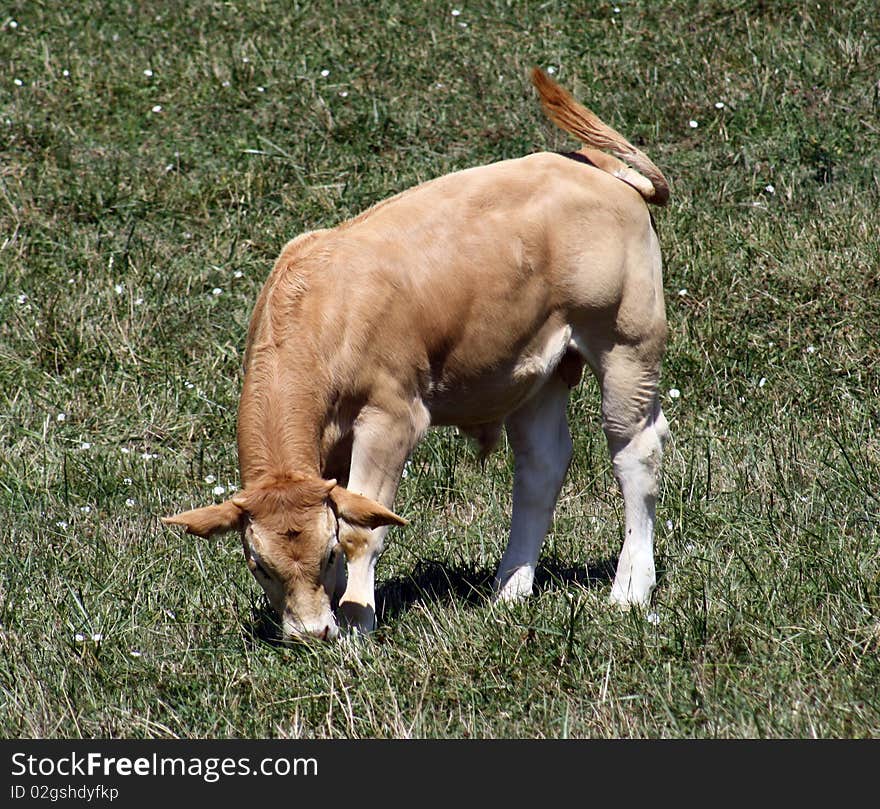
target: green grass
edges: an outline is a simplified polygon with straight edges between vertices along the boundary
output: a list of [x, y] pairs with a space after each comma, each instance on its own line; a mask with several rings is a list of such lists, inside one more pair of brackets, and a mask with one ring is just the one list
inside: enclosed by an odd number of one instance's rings
[[[399, 2], [89, 3], [12, 2], [0, 20], [0, 732], [5, 737], [496, 737], [859, 737], [880, 735], [880, 309], [878, 26], [875, 3], [647, 2], [547, 3], [488, 0], [451, 5]], [[570, 404], [576, 453], [545, 548], [536, 595], [516, 607], [491, 607], [486, 590], [506, 539], [513, 469], [505, 446], [481, 469], [467, 443], [451, 431], [435, 431], [414, 455], [395, 506], [412, 524], [393, 532], [379, 571], [380, 629], [369, 642], [287, 648], [263, 640], [264, 602], [241, 559], [237, 538], [201, 542], [164, 528], [156, 516], [211, 500], [213, 488], [237, 483], [234, 437], [242, 349], [251, 306], [282, 244], [303, 230], [332, 225], [398, 190], [453, 169], [575, 144], [543, 121], [525, 74], [532, 63], [547, 66], [588, 105], [645, 149], [673, 182], [673, 203], [656, 215], [664, 253], [670, 341], [661, 389], [676, 441], [667, 454], [658, 525], [657, 625], [608, 606], [609, 573], [619, 549], [622, 512], [599, 427], [597, 385], [586, 379]]]

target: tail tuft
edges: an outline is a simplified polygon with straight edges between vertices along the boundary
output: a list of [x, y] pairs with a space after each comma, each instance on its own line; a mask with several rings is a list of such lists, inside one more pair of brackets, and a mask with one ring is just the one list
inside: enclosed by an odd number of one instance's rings
[[[669, 183], [660, 170], [648, 157], [619, 133], [599, 119], [595, 114], [577, 102], [570, 94], [543, 71], [537, 67], [532, 70], [531, 79], [539, 94], [544, 111], [548, 118], [561, 128], [581, 140], [587, 148], [582, 151], [597, 167], [617, 177], [638, 190], [647, 202], [661, 206], [666, 204], [670, 195]], [[593, 149], [607, 150], [629, 166], [599, 152], [594, 152]]]

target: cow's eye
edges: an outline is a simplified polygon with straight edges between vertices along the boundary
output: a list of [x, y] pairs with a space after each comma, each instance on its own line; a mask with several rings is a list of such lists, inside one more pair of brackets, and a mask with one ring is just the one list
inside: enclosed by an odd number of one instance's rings
[[335, 563], [340, 550], [340, 546], [337, 542], [331, 549], [326, 558], [323, 565], [323, 571], [325, 572], [331, 568]]

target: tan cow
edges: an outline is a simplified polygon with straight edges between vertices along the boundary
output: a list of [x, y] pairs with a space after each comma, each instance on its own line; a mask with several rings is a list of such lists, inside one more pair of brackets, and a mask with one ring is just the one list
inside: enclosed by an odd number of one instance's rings
[[164, 519], [200, 536], [240, 529], [247, 563], [281, 618], [285, 636], [335, 637], [338, 631], [330, 600], [336, 594], [343, 623], [369, 632], [375, 625], [374, 572], [389, 525], [406, 523], [390, 510], [406, 460], [430, 425], [454, 425], [476, 437], [488, 451], [504, 426], [516, 459], [510, 539], [496, 574], [498, 598], [511, 600], [531, 593], [536, 564], [573, 451], [565, 412], [569, 393], [586, 361], [601, 384], [603, 425], [625, 506], [625, 538], [610, 596], [615, 603], [646, 605], [655, 585], [653, 532], [660, 460], [668, 429], [656, 393], [666, 334], [660, 249], [646, 202], [665, 204], [670, 191], [664, 176], [649, 159], [536, 68], [532, 77], [549, 118], [586, 144], [573, 154], [541, 153], [449, 174], [408, 190], [331, 229], [303, 234], [285, 246], [255, 305], [248, 336], [237, 434], [243, 489], [230, 500]]

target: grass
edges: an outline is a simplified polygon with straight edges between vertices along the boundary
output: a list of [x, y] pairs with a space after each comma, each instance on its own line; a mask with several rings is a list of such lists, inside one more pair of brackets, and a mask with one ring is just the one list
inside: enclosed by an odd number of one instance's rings
[[[6, 737], [867, 737], [880, 735], [880, 349], [878, 24], [873, 3], [707, 2], [536, 3], [494, 0], [451, 6], [406, 2], [127, 3], [91, 0], [69, 5], [12, 1], [0, 25], [0, 734]], [[234, 435], [242, 348], [251, 306], [282, 244], [300, 231], [331, 225], [414, 183], [463, 167], [574, 144], [543, 121], [525, 75], [530, 64], [547, 66], [588, 105], [644, 148], [673, 181], [673, 203], [658, 213], [671, 335], [661, 388], [676, 440], [666, 459], [657, 541], [656, 625], [608, 607], [609, 573], [619, 549], [622, 513], [599, 426], [597, 387], [586, 379], [570, 403], [576, 453], [545, 548], [536, 596], [513, 607], [492, 607], [485, 594], [505, 541], [513, 470], [505, 446], [481, 469], [467, 443], [451, 431], [435, 431], [414, 455], [395, 506], [412, 524], [394, 531], [379, 571], [380, 629], [370, 642], [284, 648], [263, 639], [265, 608], [233, 537], [209, 542], [180, 537], [156, 519], [237, 483]]]

